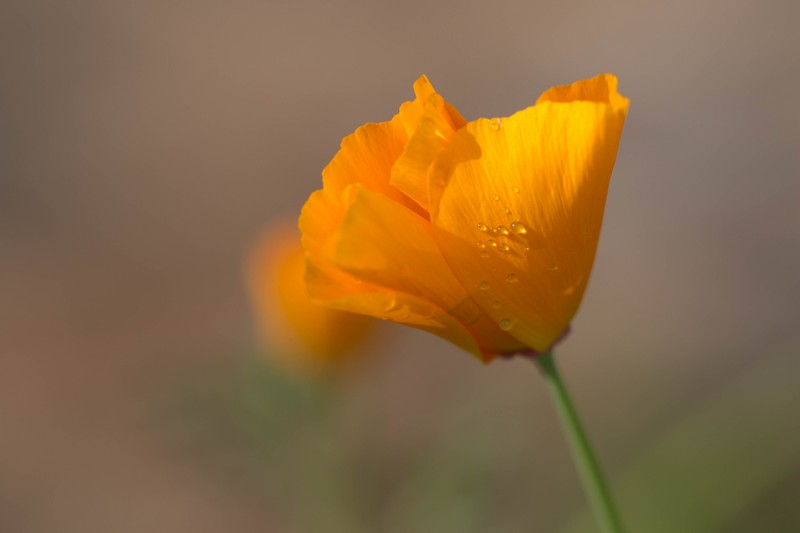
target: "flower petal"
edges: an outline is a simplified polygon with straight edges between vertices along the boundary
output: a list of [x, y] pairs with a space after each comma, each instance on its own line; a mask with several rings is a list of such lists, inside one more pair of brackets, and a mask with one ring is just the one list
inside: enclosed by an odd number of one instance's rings
[[436, 92], [426, 77], [422, 76], [414, 85], [416, 99], [401, 106], [400, 113], [392, 120], [402, 125], [408, 136], [408, 143], [404, 151], [392, 168], [390, 183], [415, 201], [427, 211], [429, 202], [428, 183], [429, 169], [436, 158], [447, 146], [456, 130], [467, 124], [461, 115]]
[[[616, 77], [606, 75], [546, 92], [536, 105], [507, 118], [475, 121], [456, 133], [449, 148], [436, 160], [443, 173], [431, 183], [431, 219], [439, 245], [454, 273], [488, 315], [518, 340], [536, 351], [547, 351], [568, 326], [580, 302], [591, 270], [604, 210], [606, 194], [627, 109], [627, 100], [616, 92]], [[488, 290], [474, 290], [481, 285]]]
[[[490, 356], [484, 354], [469, 330], [445, 311], [422, 298], [400, 292], [392, 292], [367, 284], [363, 284], [357, 288], [351, 287], [347, 290], [340, 290], [336, 293], [330, 292], [331, 284], [320, 277], [321, 273], [310, 266], [307, 272], [307, 284], [311, 294], [325, 294], [330, 298], [315, 298], [315, 300], [332, 308], [370, 316], [403, 324], [430, 332], [447, 340], [478, 357], [488, 361]], [[316, 291], [321, 288], [321, 292]]]
[[[348, 190], [347, 208], [334, 246], [333, 261], [337, 267], [356, 278], [394, 294], [410, 295], [439, 309], [467, 329], [479, 347], [491, 346], [492, 350], [483, 350], [486, 354], [520, 349], [523, 345], [501, 330], [487, 317], [454, 275], [443, 257], [433, 237], [431, 224], [404, 207], [363, 187], [354, 184]], [[437, 323], [445, 322], [437, 313]]]
[[[400, 205], [357, 185], [353, 185], [348, 190], [347, 208], [337, 238], [333, 260], [336, 265], [363, 280], [417, 295], [428, 295], [432, 302], [446, 309], [457, 308], [468, 296], [442, 256], [433, 238], [430, 223]], [[472, 311], [476, 316], [481, 311], [476, 304]]]
[[313, 303], [308, 297], [304, 280], [305, 264], [305, 254], [301, 247], [296, 228], [277, 226], [264, 233], [249, 256], [247, 263], [247, 279], [254, 308], [256, 312], [258, 329], [269, 346], [282, 348], [268, 350], [269, 354], [277, 357], [291, 369], [318, 370], [354, 353], [354, 348], [363, 340], [373, 321], [364, 316], [343, 312]]
[[478, 357], [482, 356], [482, 351], [468, 330], [454, 318], [428, 300], [374, 284], [358, 278], [342, 270], [334, 264], [335, 246], [340, 240], [340, 228], [344, 215], [343, 206], [324, 188], [312, 194], [303, 209], [300, 219], [300, 225], [303, 235], [303, 246], [306, 250], [306, 286], [311, 299], [328, 307], [362, 314], [385, 320], [390, 320], [428, 331], [444, 338]]
[[629, 100], [617, 92], [618, 80], [613, 74], [601, 74], [593, 78], [567, 85], [555, 86], [544, 92], [537, 100], [536, 105], [546, 102], [552, 102], [569, 103], [579, 101], [587, 101], [610, 105], [613, 109], [627, 112]]
[[454, 318], [441, 309], [425, 299], [375, 285], [353, 276], [337, 267], [333, 262], [333, 252], [340, 235], [339, 229], [344, 213], [338, 204], [326, 190], [320, 190], [312, 194], [304, 207], [300, 219], [300, 226], [303, 233], [303, 246], [306, 250], [306, 286], [311, 299], [330, 308], [348, 311], [405, 324], [425, 330], [440, 336], [477, 356], [481, 356], [481, 350], [469, 331]]
[[466, 121], [457, 110], [454, 106], [444, 101], [434, 88], [426, 76], [422, 75], [414, 84], [415, 99], [401, 105], [397, 118], [406, 132], [407, 139], [412, 137], [427, 107], [432, 101], [434, 95], [439, 96], [439, 99], [434, 99], [433, 102], [436, 107], [440, 107], [436, 100], [440, 100], [444, 106], [442, 110], [443, 115], [454, 129], [459, 129], [465, 125]]
[[342, 193], [347, 186], [353, 183], [360, 183], [371, 190], [378, 192], [410, 208], [422, 216], [427, 217], [427, 213], [405, 194], [390, 184], [391, 169], [404, 150], [407, 138], [402, 126], [397, 121], [378, 123], [370, 123], [360, 127], [352, 134], [343, 139], [340, 149], [329, 164], [323, 170], [323, 186], [335, 198]]

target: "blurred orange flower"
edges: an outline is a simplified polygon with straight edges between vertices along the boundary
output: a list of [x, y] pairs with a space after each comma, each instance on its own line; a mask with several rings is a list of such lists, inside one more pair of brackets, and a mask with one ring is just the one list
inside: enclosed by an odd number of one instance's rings
[[469, 123], [437, 93], [424, 75], [414, 84], [415, 100], [404, 103], [390, 122], [365, 124], [342, 141], [341, 148], [323, 172], [323, 188], [310, 195], [299, 220], [308, 261], [307, 284], [312, 298], [331, 307], [361, 313], [424, 329], [451, 341], [487, 361], [497, 355], [525, 351], [546, 352], [566, 330], [579, 305], [591, 271], [600, 230], [608, 186], [629, 102], [617, 92], [617, 78], [605, 73], [591, 79], [553, 88], [541, 95], [535, 105], [506, 118], [480, 119]]
[[250, 255], [247, 264], [247, 278], [252, 302], [256, 312], [257, 325], [269, 354], [279, 357], [283, 365], [303, 372], [321, 370], [329, 368], [356, 353], [357, 345], [363, 341], [374, 321], [367, 317], [326, 307], [313, 302], [309, 298], [304, 281], [305, 265], [305, 254], [301, 246], [297, 229], [288, 225], [268, 229], [257, 243]]

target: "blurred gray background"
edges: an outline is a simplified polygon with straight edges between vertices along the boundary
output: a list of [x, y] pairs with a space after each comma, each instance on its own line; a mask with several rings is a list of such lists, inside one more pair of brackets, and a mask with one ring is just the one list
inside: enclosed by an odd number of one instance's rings
[[[224, 448], [198, 459], [195, 432], [179, 417], [164, 416], [163, 397], [181, 397], [186, 380], [202, 391], [216, 369], [237, 369], [253, 341], [253, 322], [241, 278], [243, 253], [268, 222], [295, 216], [344, 136], [364, 122], [388, 120], [412, 93], [411, 84], [422, 72], [468, 118], [503, 116], [532, 104], [543, 89], [608, 71], [616, 74], [631, 105], [612, 182], [597, 260], [585, 301], [558, 356], [631, 522], [645, 508], [672, 518], [707, 512], [711, 521], [670, 531], [798, 531], [800, 516], [790, 503], [800, 496], [800, 399], [794, 391], [800, 377], [800, 202], [799, 3], [787, 1], [557, 2], [178, 1], [154, 2], [0, 0], [0, 530], [9, 532], [294, 531], [296, 521], [274, 495], [286, 482], [275, 470], [217, 466], [238, 453]], [[362, 469], [387, 469], [390, 486], [362, 523], [365, 531], [580, 531], [583, 499], [543, 388], [532, 364], [519, 360], [484, 366], [436, 338], [393, 326], [368, 347], [370, 363], [340, 391], [332, 416], [342, 440], [366, 418], [379, 422], [365, 436], [380, 459]], [[459, 479], [460, 466], [427, 457], [444, 427], [467, 431], [470, 450], [448, 443], [443, 457], [464, 456], [503, 476], [473, 483], [507, 491], [461, 497], [461, 481], [423, 498], [437, 481], [413, 481], [408, 471], [438, 464], [443, 480]], [[479, 520], [456, 505], [472, 497], [486, 506]], [[722, 489], [742, 486], [724, 505], [715, 503]], [[395, 520], [419, 514], [417, 526]], [[379, 406], [371, 416], [361, 413], [371, 402]], [[464, 525], [446, 521], [464, 515]]]

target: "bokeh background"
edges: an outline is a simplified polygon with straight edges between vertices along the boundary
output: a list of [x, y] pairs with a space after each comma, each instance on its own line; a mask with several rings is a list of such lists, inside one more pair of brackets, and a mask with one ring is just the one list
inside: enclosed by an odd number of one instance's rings
[[292, 378], [262, 355], [242, 277], [244, 253], [266, 224], [295, 216], [343, 137], [364, 122], [386, 120], [412, 95], [411, 84], [422, 72], [468, 118], [507, 115], [530, 104], [545, 88], [610, 71], [632, 104], [612, 182], [595, 270], [571, 335], [557, 356], [610, 476], [628, 524], [637, 532], [800, 532], [800, 136], [798, 3], [786, 1], [535, 2], [197, 1], [158, 2], [4, 0], [0, 2], [0, 532], [330, 532], [590, 532], [593, 526], [542, 382], [530, 362], [518, 360], [483, 365], [439, 339], [398, 327], [384, 326], [363, 348], [363, 362], [333, 382]]

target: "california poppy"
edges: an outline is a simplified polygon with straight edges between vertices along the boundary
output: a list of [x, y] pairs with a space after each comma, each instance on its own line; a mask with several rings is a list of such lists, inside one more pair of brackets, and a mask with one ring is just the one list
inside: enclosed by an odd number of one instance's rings
[[312, 302], [307, 293], [304, 281], [305, 265], [305, 255], [296, 229], [287, 224], [280, 224], [266, 230], [254, 247], [247, 261], [247, 280], [257, 322], [257, 327], [267, 353], [276, 357], [285, 368], [306, 372], [330, 369], [353, 355], [371, 327], [373, 321], [367, 317], [326, 307]]
[[342, 141], [341, 148], [323, 172], [323, 188], [310, 195], [299, 220], [307, 261], [306, 283], [312, 299], [331, 307], [395, 321], [432, 332], [488, 361], [497, 355], [529, 351], [545, 353], [568, 328], [582, 298], [591, 271], [600, 230], [608, 186], [629, 102], [617, 92], [617, 78], [605, 73], [591, 79], [553, 88], [542, 94], [534, 105], [509, 117], [467, 121], [438, 94], [424, 75], [414, 84], [415, 100], [404, 103], [391, 121], [365, 124]]

